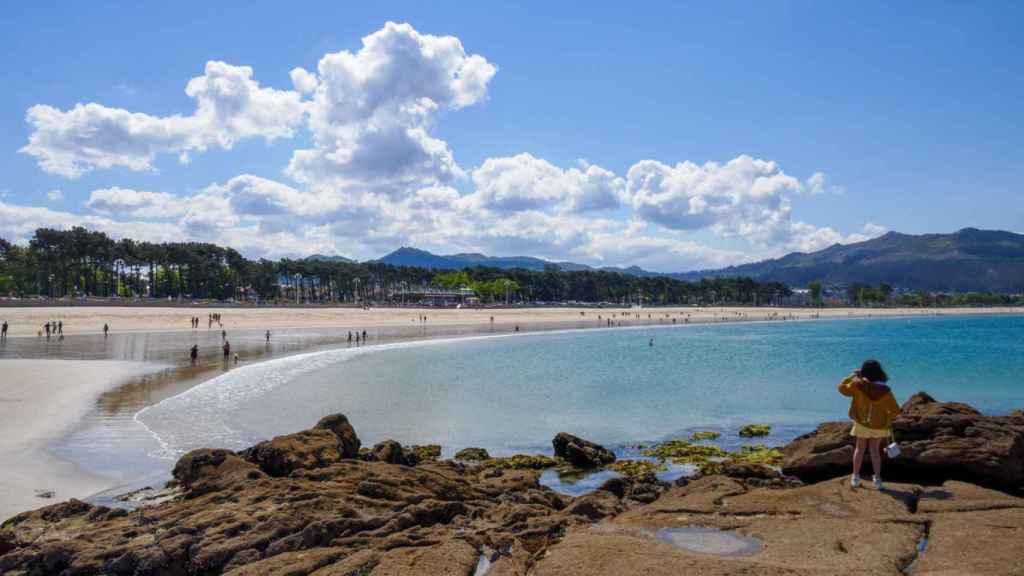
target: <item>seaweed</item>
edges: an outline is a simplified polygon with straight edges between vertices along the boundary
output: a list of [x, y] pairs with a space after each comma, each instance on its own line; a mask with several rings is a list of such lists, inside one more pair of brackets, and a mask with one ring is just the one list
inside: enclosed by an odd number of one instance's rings
[[742, 427], [739, 431], [739, 436], [744, 437], [760, 437], [769, 435], [771, 428], [768, 424], [750, 424]]
[[714, 440], [720, 438], [720, 433], [712, 431], [697, 431], [692, 434], [689, 441]]
[[608, 469], [618, 472], [628, 477], [641, 476], [652, 473], [663, 471], [667, 469], [664, 463], [647, 460], [620, 460], [607, 466]]
[[483, 465], [490, 468], [513, 469], [526, 469], [541, 470], [557, 466], [561, 463], [559, 460], [551, 457], [540, 455], [528, 455], [521, 454], [509, 457], [492, 458], [483, 462]]

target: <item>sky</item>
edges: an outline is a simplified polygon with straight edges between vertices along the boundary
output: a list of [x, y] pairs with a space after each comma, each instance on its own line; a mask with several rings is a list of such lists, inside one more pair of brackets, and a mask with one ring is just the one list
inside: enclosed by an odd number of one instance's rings
[[1024, 232], [1024, 48], [1024, 4], [1009, 2], [588, 2], [378, 3], [300, 2], [51, 3], [43, 1], [8, 5], [0, 27], [1, 81], [8, 88], [0, 92], [0, 237], [24, 244], [38, 227], [86, 226], [120, 238], [216, 242], [255, 258], [333, 254], [366, 260], [408, 245], [439, 253], [478, 252], [498, 256], [528, 255], [597, 265], [636, 266], [666, 272], [713, 268], [868, 239], [891, 230], [906, 233], [951, 232], [966, 226]]

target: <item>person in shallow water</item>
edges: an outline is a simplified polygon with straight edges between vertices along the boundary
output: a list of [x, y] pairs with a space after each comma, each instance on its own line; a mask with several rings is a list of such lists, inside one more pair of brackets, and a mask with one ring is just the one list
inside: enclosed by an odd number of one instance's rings
[[190, 350], [190, 354], [191, 364], [194, 365], [197, 363], [198, 355], [198, 345], [194, 344]]
[[883, 439], [892, 436], [891, 423], [900, 412], [900, 408], [890, 388], [887, 384], [888, 377], [877, 360], [866, 360], [860, 369], [854, 371], [840, 383], [838, 388], [840, 393], [852, 399], [848, 413], [853, 423], [851, 434], [856, 440], [853, 458], [853, 472], [851, 478], [851, 486], [855, 488], [860, 485], [860, 474], [865, 448], [869, 450], [874, 472], [873, 484], [878, 489], [882, 489], [880, 448]]

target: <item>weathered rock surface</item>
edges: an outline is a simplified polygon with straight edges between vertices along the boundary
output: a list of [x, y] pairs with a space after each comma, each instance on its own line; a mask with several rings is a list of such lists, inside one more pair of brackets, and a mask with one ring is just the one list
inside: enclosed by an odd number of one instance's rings
[[350, 457], [358, 454], [358, 439], [342, 417], [334, 417], [312, 429], [275, 438], [238, 453], [222, 450], [196, 450], [179, 459], [173, 473], [184, 494], [177, 499], [131, 512], [69, 501], [10, 518], [0, 530], [0, 573], [13, 575], [186, 574], [471, 574], [482, 550], [501, 550], [506, 556], [529, 559], [574, 525], [591, 524], [639, 504], [603, 491], [575, 500], [538, 485], [538, 471], [497, 469], [483, 465], [422, 461], [415, 466], [402, 465], [412, 452], [429, 459], [434, 447], [404, 448], [385, 441], [373, 450], [383, 461], [370, 462]]
[[[922, 574], [1019, 574], [1024, 563], [1024, 552], [1017, 543], [1023, 530], [1024, 499], [962, 483], [948, 482], [940, 488], [894, 484], [880, 492], [870, 488], [851, 489], [843, 479], [783, 490], [748, 487], [738, 480], [710, 475], [672, 489], [652, 504], [630, 510], [597, 525], [572, 527], [561, 541], [550, 546], [544, 555], [534, 562], [530, 575], [571, 575], [608, 574], [665, 576], [678, 574], [717, 575], [838, 575], [855, 573], [879, 575]], [[746, 557], [700, 553], [667, 543], [658, 531], [698, 526], [761, 542], [761, 550]], [[707, 544], [697, 535], [689, 542], [695, 549]], [[927, 549], [918, 552], [927, 537]]]
[[597, 444], [564, 432], [560, 432], [555, 437], [552, 442], [554, 448], [555, 456], [564, 459], [574, 466], [581, 468], [591, 468], [609, 464], [615, 461], [615, 456], [611, 451]]
[[[1014, 492], [1024, 490], [1024, 416], [984, 416], [966, 404], [938, 402], [926, 394], [920, 393], [910, 398], [903, 406], [903, 414], [894, 421], [893, 430], [902, 450], [901, 457], [884, 462], [884, 477], [894, 480], [927, 484], [938, 484], [948, 480], [962, 480], [989, 487]], [[784, 472], [809, 483], [849, 474], [853, 448], [849, 422], [833, 422], [820, 425], [815, 432], [798, 438], [785, 449]], [[865, 458], [865, 474], [870, 467], [869, 459]]]
[[[882, 492], [869, 487], [852, 489], [844, 477], [806, 486], [754, 462], [725, 468], [731, 474], [680, 480], [674, 488], [650, 474], [609, 480], [596, 491], [574, 499], [539, 486], [538, 472], [448, 461], [422, 461], [413, 466], [391, 461], [407, 457], [411, 450], [386, 441], [373, 449], [380, 462], [351, 458], [353, 442], [345, 449], [332, 428], [317, 428], [279, 438], [245, 451], [195, 450], [180, 459], [173, 472], [183, 496], [131, 512], [71, 500], [19, 515], [0, 526], [0, 574], [77, 576], [106, 575], [356, 576], [473, 575], [481, 556], [493, 562], [486, 576], [598, 575], [843, 575], [855, 573], [887, 575], [1020, 574], [1024, 561], [1024, 498], [954, 480], [935, 486], [891, 483]], [[729, 555], [714, 546], [723, 537], [754, 543], [743, 555]]]

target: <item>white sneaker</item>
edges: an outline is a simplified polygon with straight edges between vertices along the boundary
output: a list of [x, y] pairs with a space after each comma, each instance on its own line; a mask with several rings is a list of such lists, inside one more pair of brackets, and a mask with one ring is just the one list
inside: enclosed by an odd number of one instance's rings
[[850, 483], [852, 488], [856, 488], [859, 487], [861, 480], [860, 476], [856, 474], [855, 474], [851, 476], [851, 478]]
[[873, 476], [873, 484], [876, 490], [882, 490], [883, 488], [883, 484], [879, 476]]

